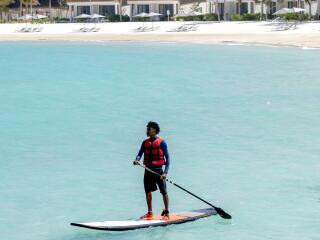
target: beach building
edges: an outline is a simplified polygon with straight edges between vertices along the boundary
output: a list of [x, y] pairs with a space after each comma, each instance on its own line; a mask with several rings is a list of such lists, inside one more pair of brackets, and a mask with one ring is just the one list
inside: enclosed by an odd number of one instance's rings
[[[120, 14], [120, 11], [123, 11], [122, 6], [127, 4], [125, 0], [72, 0], [67, 0], [67, 4], [69, 8], [69, 14], [71, 18], [77, 16], [81, 14], [97, 14], [101, 15], [106, 16], [114, 14]], [[121, 14], [126, 14], [125, 12], [121, 12]]]
[[242, 1], [234, 0], [206, 0], [205, 4], [200, 4], [200, 5], [204, 12], [209, 13], [219, 13], [222, 18], [226, 17], [226, 20], [230, 20], [232, 15], [242, 13], [240, 14], [253, 13], [259, 13], [263, 12], [265, 14], [272, 14], [281, 9], [282, 8], [290, 8], [297, 7], [305, 9], [305, 13], [318, 17], [320, 13], [319, 3], [315, 0], [306, 1], [304, 0], [280, 0], [282, 1], [276, 0], [269, 1], [253, 0], [240, 0]]
[[68, 13], [71, 18], [81, 14], [94, 14], [94, 13], [106, 16], [113, 14], [119, 14], [128, 15], [132, 20], [132, 17], [143, 12], [146, 13], [153, 12], [161, 14], [156, 20], [167, 20], [169, 16], [173, 16], [182, 10], [187, 11], [198, 9], [197, 11], [204, 13], [219, 13], [222, 19], [231, 20], [233, 14], [257, 13], [272, 14], [278, 10], [285, 7], [287, 8], [298, 7], [305, 9], [305, 13], [314, 16], [318, 19], [320, 14], [320, 3], [316, 0], [266, 0], [262, 2], [261, 0], [199, 0], [201, 1], [193, 0], [67, 0], [67, 4], [69, 8]]
[[113, 14], [120, 14], [127, 15], [131, 18], [136, 15], [142, 13], [142, 12], [147, 13], [153, 12], [161, 14], [157, 20], [167, 20], [168, 16], [172, 16], [178, 13], [181, 6], [188, 4], [193, 4], [195, 0], [67, 0], [67, 4], [69, 7], [70, 18], [82, 14], [94, 14], [94, 13], [106, 16]]
[[130, 15], [130, 17], [134, 16], [143, 12], [148, 13], [153, 12], [161, 14], [163, 14], [157, 18], [160, 20], [164, 20], [168, 18], [168, 16], [171, 16], [177, 14], [179, 9], [180, 4], [179, 0], [128, 0], [128, 4], [130, 11], [129, 17]]

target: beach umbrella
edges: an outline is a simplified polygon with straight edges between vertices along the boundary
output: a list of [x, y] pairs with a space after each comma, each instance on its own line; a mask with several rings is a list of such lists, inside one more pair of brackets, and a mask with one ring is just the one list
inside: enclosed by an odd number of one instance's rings
[[185, 22], [184, 17], [196, 16], [203, 15], [202, 13], [192, 11], [186, 12], [182, 11], [180, 12], [174, 16], [176, 18], [181, 17], [183, 20], [183, 25], [185, 25]]
[[[79, 15], [73, 18], [78, 19], [89, 19], [90, 17], [90, 15], [86, 14], [83, 14]], [[85, 28], [85, 21], [83, 27]]]
[[90, 15], [86, 14], [83, 14], [79, 15], [73, 18], [78, 19], [89, 19], [90, 17]]
[[175, 15], [175, 17], [184, 17], [195, 16], [199, 16], [204, 14], [202, 13], [201, 13], [193, 11], [185, 12], [183, 11]]
[[293, 11], [291, 9], [287, 8], [283, 8], [279, 10], [272, 14], [273, 15], [280, 15], [288, 13], [291, 13]]
[[140, 17], [138, 18], [143, 18], [143, 28], [144, 26], [144, 19], [150, 16], [146, 13], [142, 12], [143, 13], [138, 14], [132, 17], [136, 18]]
[[[33, 15], [33, 19], [34, 19], [38, 20], [43, 19], [48, 17], [45, 15], [38, 14], [34, 16]], [[39, 27], [39, 21], [38, 23], [38, 29]]]
[[34, 16], [33, 19], [43, 19], [48, 17], [45, 15], [38, 14]]
[[96, 26], [96, 20], [103, 18], [105, 18], [105, 16], [97, 14], [93, 14], [89, 17], [94, 20], [95, 28]]
[[26, 29], [27, 27], [27, 22], [28, 20], [32, 20], [33, 18], [33, 16], [29, 14], [26, 14], [26, 15], [19, 17], [18, 20], [24, 20], [26, 24]]
[[29, 20], [32, 20], [33, 18], [33, 16], [29, 14], [26, 14], [26, 15], [19, 17], [18, 20], [27, 20], [25, 21]]
[[150, 16], [149, 15], [148, 13], [141, 12], [143, 13], [138, 14], [132, 17], [136, 18], [138, 17], [142, 18], [146, 18]]
[[89, 17], [92, 19], [96, 19], [105, 18], [105, 16], [97, 14], [94, 14]]
[[294, 8], [296, 7], [292, 8], [292, 11], [295, 13], [300, 13], [305, 11], [305, 9], [299, 8]]
[[152, 29], [153, 27], [153, 21], [151, 19], [154, 17], [158, 17], [163, 15], [163, 14], [152, 12], [151, 11], [148, 15], [148, 18], [149, 16], [151, 23], [152, 21]]
[[148, 15], [148, 17], [162, 16], [163, 14], [152, 12], [151, 11]]

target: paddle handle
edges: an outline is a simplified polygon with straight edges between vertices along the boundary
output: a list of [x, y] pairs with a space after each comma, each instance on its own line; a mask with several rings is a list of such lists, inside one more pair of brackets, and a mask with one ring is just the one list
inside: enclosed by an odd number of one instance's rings
[[[171, 184], [186, 192], [196, 198], [210, 206], [216, 210], [219, 215], [223, 218], [230, 219], [232, 218], [231, 215], [230, 215], [220, 208], [217, 207], [213, 205], [207, 201], [191, 192], [190, 191], [175, 183], [167, 178], [165, 180]], [[162, 176], [158, 173], [145, 166], [144, 166], [139, 163], [137, 165], [158, 176], [160, 177]]]

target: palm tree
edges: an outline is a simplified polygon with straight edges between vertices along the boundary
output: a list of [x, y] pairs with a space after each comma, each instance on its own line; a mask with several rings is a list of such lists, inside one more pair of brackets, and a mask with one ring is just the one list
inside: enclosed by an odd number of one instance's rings
[[51, 16], [51, 8], [52, 2], [53, 1], [49, 0], [49, 19]]
[[263, 15], [264, 9], [263, 5], [264, 7], [264, 2], [266, 1], [262, 0], [261, 0], [261, 4], [260, 15], [260, 21], [264, 20], [263, 19], [262, 17]]
[[224, 21], [228, 20], [226, 18], [226, 0], [224, 0], [223, 7], [223, 11], [224, 9], [223, 14], [224, 12], [223, 17]]
[[309, 17], [310, 19], [312, 14], [311, 11], [311, 0], [306, 0], [307, 4], [308, 2], [309, 8], [309, 12], [308, 15], [309, 13]]
[[218, 0], [216, 0], [216, 7], [215, 7], [217, 12], [218, 20], [218, 21], [222, 20], [220, 18], [220, 13], [219, 9]]
[[3, 19], [4, 17], [3, 13], [7, 12], [8, 10], [9, 3], [10, 4], [14, 2], [11, 0], [0, 0], [0, 12], [1, 16], [0, 14], [0, 19]]
[[320, 18], [320, 0], [318, 0], [317, 3], [317, 9], [316, 13], [318, 17], [319, 20]]
[[242, 1], [240, 0], [238, 0], [238, 14], [241, 15], [241, 5]]
[[20, 16], [22, 16], [22, 10], [24, 5], [26, 8], [26, 13], [28, 9], [28, 7], [29, 5], [31, 10], [32, 6], [39, 5], [40, 5], [38, 1], [39, 0], [19, 0], [20, 4], [20, 10], [19, 8]]

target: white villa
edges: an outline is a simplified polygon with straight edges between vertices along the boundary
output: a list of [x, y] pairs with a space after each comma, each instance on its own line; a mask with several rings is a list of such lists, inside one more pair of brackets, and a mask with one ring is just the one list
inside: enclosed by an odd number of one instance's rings
[[241, 14], [248, 13], [257, 13], [272, 14], [278, 10], [282, 8], [288, 8], [297, 7], [304, 8], [306, 13], [311, 15], [315, 15], [320, 14], [320, 4], [315, 0], [309, 0], [310, 6], [307, 1], [303, 0], [267, 0], [262, 2], [261, 0], [241, 0], [239, 8], [239, 1], [235, 0], [207, 0], [205, 4], [201, 3], [202, 9], [205, 8], [207, 13], [219, 13], [222, 18], [226, 16], [226, 20], [230, 20], [231, 16], [234, 14], [239, 14], [240, 11]]
[[319, 19], [320, 11], [320, 0], [266, 0], [262, 2], [261, 0], [202, 0], [198, 1], [194, 0], [66, 0], [69, 7], [69, 16], [72, 18], [83, 13], [88, 14], [93, 14], [95, 13], [106, 16], [112, 14], [118, 14], [127, 15], [131, 18], [136, 15], [143, 12], [147, 13], [154, 12], [162, 14], [159, 20], [168, 20], [168, 15], [172, 16], [176, 14], [181, 10], [188, 11], [196, 9], [203, 13], [219, 13], [222, 19], [230, 20], [233, 14], [256, 13], [264, 13], [271, 14], [280, 9], [286, 7], [290, 8], [295, 7], [304, 8], [306, 13], [314, 15]]
[[95, 13], [106, 16], [112, 14], [120, 14], [120, 8], [121, 10], [121, 14], [126, 15], [132, 17], [143, 12], [147, 13], [154, 12], [162, 14], [159, 20], [164, 20], [168, 18], [168, 15], [172, 16], [178, 13], [180, 6], [184, 4], [190, 3], [190, 0], [89, 0], [66, 0], [69, 7], [70, 18], [82, 14], [93, 14]]

